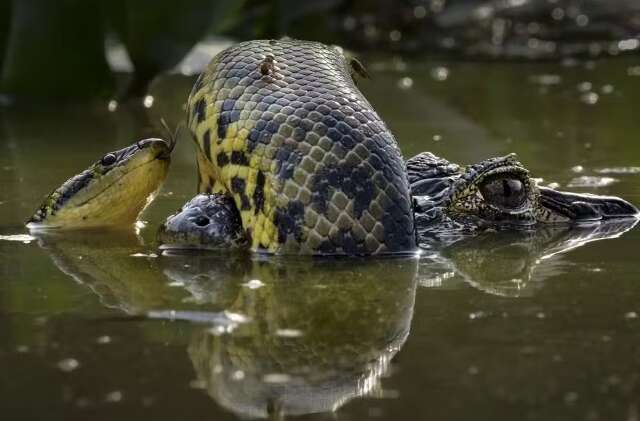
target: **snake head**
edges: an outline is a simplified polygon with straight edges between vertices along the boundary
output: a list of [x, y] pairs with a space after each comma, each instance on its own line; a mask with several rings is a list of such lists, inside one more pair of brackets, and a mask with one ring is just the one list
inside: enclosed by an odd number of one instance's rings
[[152, 138], [139, 141], [127, 147], [106, 154], [88, 168], [65, 182], [48, 196], [32, 217], [26, 223], [31, 230], [48, 229], [66, 229], [89, 228], [112, 226], [126, 226], [134, 222], [143, 209], [152, 201], [167, 175], [172, 147], [170, 143], [160, 139]]

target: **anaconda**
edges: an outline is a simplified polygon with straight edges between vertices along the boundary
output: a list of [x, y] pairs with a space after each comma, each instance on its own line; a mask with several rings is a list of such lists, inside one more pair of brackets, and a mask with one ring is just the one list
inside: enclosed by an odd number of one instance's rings
[[[363, 70], [337, 48], [313, 42], [288, 40], [265, 40], [240, 43], [219, 53], [195, 83], [187, 104], [187, 123], [197, 144], [198, 190], [203, 195], [188, 203], [162, 227], [160, 240], [174, 247], [210, 246], [214, 248], [247, 247], [254, 251], [277, 253], [360, 255], [405, 253], [417, 250], [417, 231], [456, 235], [486, 228], [531, 229], [543, 224], [592, 223], [638, 215], [638, 209], [620, 198], [566, 193], [539, 187], [514, 156], [492, 158], [464, 168], [425, 152], [404, 162], [394, 137], [355, 84], [353, 75]], [[64, 207], [57, 203], [57, 224], [64, 227], [78, 227], [77, 219], [65, 221], [60, 216]], [[40, 210], [39, 223], [47, 225], [51, 199]], [[62, 187], [58, 195], [75, 196], [81, 190]], [[104, 208], [115, 195], [102, 192]], [[128, 183], [145, 183], [144, 177], [130, 178]], [[96, 189], [96, 182], [86, 187]]]

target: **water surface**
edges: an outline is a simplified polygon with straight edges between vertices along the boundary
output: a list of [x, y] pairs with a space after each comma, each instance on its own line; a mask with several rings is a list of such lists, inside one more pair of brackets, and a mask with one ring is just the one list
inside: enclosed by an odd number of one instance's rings
[[[149, 135], [161, 135], [156, 123], [161, 116], [178, 123], [192, 79], [171, 75], [154, 84], [151, 108], [129, 103], [110, 111], [105, 103], [79, 107], [47, 106], [0, 111], [0, 392], [0, 410], [6, 419], [140, 419], [238, 419], [297, 415], [304, 418], [357, 420], [366, 419], [638, 419], [640, 368], [640, 290], [638, 283], [640, 231], [627, 224], [570, 231], [546, 230], [531, 234], [488, 234], [449, 245], [428, 245], [419, 259], [323, 261], [304, 259], [265, 259], [243, 255], [162, 255], [153, 241], [158, 224], [196, 192], [192, 145], [182, 137], [164, 190], [142, 218], [147, 222], [138, 232], [13, 237], [27, 232], [22, 225], [46, 194], [103, 154]], [[367, 60], [375, 79], [360, 86], [397, 137], [406, 157], [426, 149], [458, 163], [471, 163], [495, 155], [517, 152], [522, 162], [544, 183], [584, 192], [619, 195], [640, 204], [640, 148], [637, 137], [640, 70], [632, 58], [563, 63], [409, 62], [371, 57]]]

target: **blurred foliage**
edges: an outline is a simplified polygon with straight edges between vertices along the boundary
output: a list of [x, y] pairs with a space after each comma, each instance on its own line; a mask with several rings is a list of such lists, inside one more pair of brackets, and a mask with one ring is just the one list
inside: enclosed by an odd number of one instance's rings
[[[176, 66], [200, 39], [208, 35], [223, 36], [239, 40], [288, 36], [338, 44], [357, 50], [409, 54], [442, 54], [464, 57], [523, 59], [552, 59], [579, 55], [593, 57], [637, 52], [640, 48], [640, 2], [636, 0], [309, 0], [186, 0], [179, 2], [171, 0], [100, 0], [95, 3], [78, 0], [0, 0], [0, 64], [2, 68], [1, 91], [20, 97], [68, 98], [142, 96], [155, 76]], [[128, 87], [115, 94], [112, 75], [104, 57], [105, 40], [122, 42], [135, 71]]]

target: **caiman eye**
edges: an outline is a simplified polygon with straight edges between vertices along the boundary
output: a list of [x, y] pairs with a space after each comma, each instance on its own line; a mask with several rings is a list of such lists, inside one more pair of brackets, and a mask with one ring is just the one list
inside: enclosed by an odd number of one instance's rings
[[117, 157], [112, 153], [107, 153], [101, 160], [101, 164], [104, 166], [109, 166], [113, 164], [117, 161]]
[[498, 177], [484, 182], [480, 186], [480, 191], [485, 200], [489, 203], [500, 208], [511, 210], [519, 209], [526, 200], [526, 191], [523, 182], [517, 178]]

